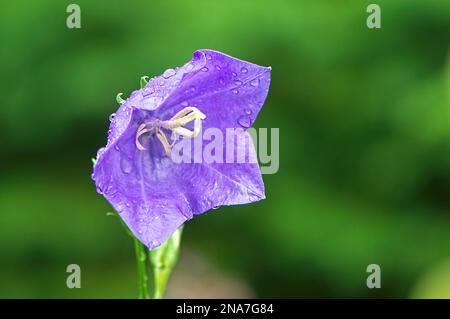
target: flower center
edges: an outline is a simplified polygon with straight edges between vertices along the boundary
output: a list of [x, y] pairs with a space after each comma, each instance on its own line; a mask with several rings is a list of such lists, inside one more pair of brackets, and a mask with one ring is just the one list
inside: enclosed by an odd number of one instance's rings
[[[181, 135], [190, 138], [195, 138], [200, 133], [202, 125], [201, 119], [202, 121], [207, 117], [197, 107], [187, 106], [168, 120], [163, 121], [157, 120], [150, 123], [144, 123], [139, 126], [136, 132], [136, 138], [135, 143], [137, 148], [141, 151], [146, 149], [141, 143], [139, 139], [143, 134], [154, 133], [163, 146], [167, 156], [170, 156], [171, 150], [176, 141], [176, 139], [170, 144], [162, 128], [172, 131], [176, 136]], [[190, 130], [184, 127], [183, 126], [191, 122], [194, 121], [194, 130]]]

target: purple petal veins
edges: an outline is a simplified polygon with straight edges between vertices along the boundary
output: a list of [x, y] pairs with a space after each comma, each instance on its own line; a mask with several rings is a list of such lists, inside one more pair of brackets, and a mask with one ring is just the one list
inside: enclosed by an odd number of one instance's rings
[[[168, 155], [167, 147], [170, 133], [180, 133], [196, 138], [194, 132], [200, 123], [203, 129], [216, 128], [224, 132], [229, 128], [237, 128], [234, 152], [237, 151], [239, 140], [248, 138], [247, 128], [252, 126], [267, 96], [270, 83], [270, 68], [255, 65], [212, 50], [199, 50], [194, 53], [193, 59], [181, 67], [167, 70], [161, 75], [150, 80], [143, 89], [134, 91], [111, 117], [107, 146], [99, 150], [93, 176], [98, 189], [117, 211], [134, 235], [150, 249], [158, 247], [179, 227], [194, 216], [219, 206], [251, 203], [265, 198], [264, 187], [253, 144], [248, 155], [255, 160], [244, 163], [175, 163]], [[184, 110], [200, 110], [195, 115], [187, 112], [178, 113]], [[178, 123], [166, 122], [174, 118]], [[160, 124], [165, 121], [166, 126]]]

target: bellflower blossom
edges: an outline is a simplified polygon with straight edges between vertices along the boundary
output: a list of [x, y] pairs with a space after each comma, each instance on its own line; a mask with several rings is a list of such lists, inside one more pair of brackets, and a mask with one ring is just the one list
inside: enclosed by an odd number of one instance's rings
[[192, 60], [179, 68], [166, 70], [162, 75], [152, 79], [141, 89], [134, 91], [121, 105], [115, 114], [111, 114], [107, 145], [98, 151], [93, 177], [98, 191], [111, 203], [130, 230], [149, 250], [158, 247], [179, 227], [194, 216], [223, 205], [236, 205], [254, 202], [265, 198], [264, 186], [254, 147], [251, 142], [249, 154], [253, 159], [244, 163], [228, 162], [204, 162], [177, 163], [171, 159], [172, 147], [184, 140], [202, 139], [202, 131], [212, 127], [225, 133], [228, 128], [242, 128], [235, 133], [233, 157], [239, 149], [238, 141], [250, 136], [245, 130], [253, 124], [267, 96], [270, 83], [270, 67], [263, 67], [211, 50], [199, 50], [194, 53]]

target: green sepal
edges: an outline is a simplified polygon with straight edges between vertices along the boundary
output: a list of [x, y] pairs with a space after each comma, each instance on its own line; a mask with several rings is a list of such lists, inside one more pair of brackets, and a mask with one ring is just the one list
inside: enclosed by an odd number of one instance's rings
[[165, 292], [166, 285], [171, 273], [177, 262], [178, 258], [180, 245], [183, 226], [182, 226], [174, 232], [162, 245], [150, 251], [149, 252], [149, 258], [151, 266], [153, 271], [154, 279], [154, 294], [153, 298], [158, 299], [162, 298]]
[[123, 94], [124, 93], [118, 93], [116, 97], [116, 99], [117, 103], [122, 104], [126, 101], [121, 97]]
[[142, 76], [140, 79], [140, 85], [141, 89], [145, 87], [145, 86], [148, 82], [149, 77], [147, 76]]

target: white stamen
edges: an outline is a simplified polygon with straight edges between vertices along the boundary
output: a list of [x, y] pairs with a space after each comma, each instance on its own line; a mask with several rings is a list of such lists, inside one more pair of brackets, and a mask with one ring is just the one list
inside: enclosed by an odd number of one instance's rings
[[[201, 120], [205, 119], [207, 115], [203, 114], [197, 107], [188, 106], [177, 113], [169, 120], [158, 122], [158, 124], [153, 127], [147, 128], [147, 124], [142, 124], [137, 128], [135, 144], [140, 151], [147, 149], [139, 142], [139, 137], [154, 130], [156, 136], [163, 146], [167, 156], [169, 156], [172, 148], [176, 141], [175, 139], [171, 145], [161, 128], [171, 130], [173, 134], [183, 136], [190, 138], [195, 138], [200, 133], [202, 126]], [[192, 130], [182, 127], [192, 121], [194, 121], [194, 130]]]

